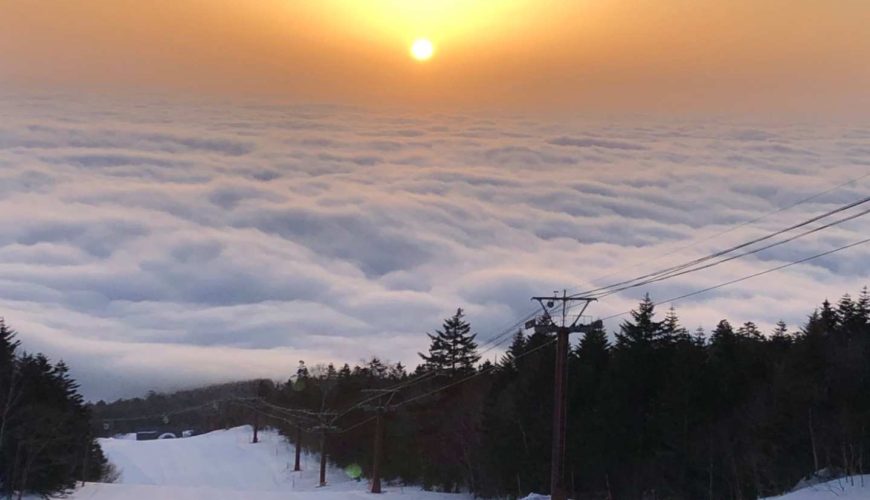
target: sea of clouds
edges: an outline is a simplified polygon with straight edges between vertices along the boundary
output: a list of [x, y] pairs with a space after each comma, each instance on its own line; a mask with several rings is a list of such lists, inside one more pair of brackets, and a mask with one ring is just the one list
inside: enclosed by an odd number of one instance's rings
[[[457, 113], [419, 115], [344, 107], [180, 102], [165, 100], [5, 95], [0, 100], [0, 313], [19, 333], [25, 347], [68, 362], [88, 398], [109, 398], [250, 376], [289, 377], [298, 361], [352, 363], [373, 355], [413, 365], [441, 320], [462, 306], [482, 342], [534, 309], [529, 296], [605, 284], [706, 254], [868, 195], [870, 166], [870, 127], [796, 124], [766, 126], [711, 120], [551, 120], [518, 116], [486, 117]], [[859, 291], [869, 280], [870, 244], [674, 304], [687, 328], [712, 327], [720, 319], [756, 322], [766, 329], [782, 318], [795, 329], [821, 300]], [[589, 314], [601, 317], [629, 310], [647, 291], [658, 301], [843, 245], [870, 235], [870, 216], [743, 260], [610, 297], [590, 307]], [[830, 189], [814, 199], [719, 236], [727, 229]]]

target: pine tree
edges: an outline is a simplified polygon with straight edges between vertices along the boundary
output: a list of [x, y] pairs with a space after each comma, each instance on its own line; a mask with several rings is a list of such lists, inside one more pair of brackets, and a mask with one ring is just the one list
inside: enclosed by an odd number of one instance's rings
[[401, 362], [398, 362], [390, 368], [389, 373], [389, 378], [395, 381], [403, 380], [407, 377], [407, 373], [405, 367]]
[[522, 355], [526, 347], [526, 339], [522, 330], [518, 330], [514, 335], [511, 343], [504, 355], [499, 361], [499, 365], [505, 369], [516, 369], [515, 362], [516, 358]]
[[584, 334], [576, 349], [577, 355], [582, 364], [590, 364], [594, 366], [600, 366], [599, 363], [606, 358], [610, 348], [610, 344], [603, 326], [598, 326], [591, 329]]
[[733, 328], [729, 322], [723, 319], [716, 326], [711, 335], [711, 344], [722, 346], [730, 346], [735, 342], [736, 338]]
[[707, 345], [707, 338], [706, 333], [703, 327], [699, 326], [696, 329], [692, 338], [693, 342], [697, 345], [702, 347]]
[[870, 323], [870, 293], [865, 285], [862, 290], [856, 303], [856, 314], [860, 320], [861, 325], [866, 328]]
[[788, 331], [788, 327], [784, 321], [780, 320], [777, 323], [770, 337], [771, 344], [774, 348], [775, 352], [781, 354], [785, 353], [792, 343], [792, 338]]
[[631, 314], [632, 320], [623, 322], [620, 326], [620, 332], [615, 335], [617, 340], [616, 347], [620, 349], [643, 346], [649, 347], [661, 340], [662, 334], [662, 322], [654, 321], [655, 311], [655, 305], [650, 298], [648, 294], [642, 299], [637, 310], [632, 310]]
[[679, 342], [689, 341], [691, 337], [688, 332], [680, 323], [676, 311], [672, 305], [668, 311], [664, 320], [661, 325], [661, 333], [659, 339], [660, 344], [667, 345]]
[[750, 321], [751, 322], [746, 322], [738, 329], [737, 334], [745, 339], [759, 341], [763, 339], [763, 336], [754, 323]]
[[[0, 316], [0, 399], [1, 409], [7, 406], [4, 402], [11, 396], [14, 374], [16, 367], [16, 352], [20, 342], [15, 339], [16, 333], [6, 325], [4, 319]], [[2, 443], [2, 437], [0, 437], [0, 443]], [[3, 414], [0, 414], [1, 419]]]
[[777, 338], [785, 338], [789, 337], [787, 324], [783, 320], [779, 320], [776, 325], [772, 333], [772, 338], [776, 339]]
[[833, 308], [830, 302], [826, 299], [823, 303], [820, 313], [821, 328], [822, 327], [826, 336], [835, 333], [838, 323], [838, 319], [836, 311]]
[[868, 320], [868, 306], [870, 306], [870, 298], [865, 287], [859, 296], [858, 300], [852, 300], [848, 293], [843, 296], [838, 303], [836, 313], [838, 328], [839, 333], [848, 340], [860, 335], [862, 331], [866, 328]]
[[459, 308], [454, 316], [445, 320], [441, 330], [436, 330], [436, 334], [427, 334], [431, 342], [428, 355], [418, 354], [424, 361], [427, 369], [446, 374], [452, 378], [461, 375], [466, 375], [475, 371], [475, 366], [481, 357], [476, 353], [477, 347], [475, 340], [476, 334], [471, 334], [470, 325], [464, 319], [463, 309]]
[[364, 370], [368, 374], [369, 378], [380, 380], [385, 379], [388, 373], [389, 367], [384, 364], [378, 357], [372, 357], [365, 366]]
[[6, 370], [11, 370], [12, 362], [15, 357], [15, 353], [19, 345], [19, 341], [15, 340], [16, 333], [6, 325], [4, 318], [0, 317], [0, 376], [1, 378]]
[[18, 373], [18, 365], [16, 357], [16, 353], [19, 343], [15, 338], [15, 332], [7, 326], [3, 318], [0, 318], [0, 495], [10, 486], [5, 484], [4, 478], [8, 476], [9, 472], [6, 468], [5, 457], [6, 444], [10, 421], [13, 417], [15, 408], [20, 395], [20, 377]]
[[99, 480], [107, 474], [109, 466], [92, 433], [90, 410], [78, 392], [78, 385], [70, 376], [68, 367], [61, 361], [54, 365], [43, 355], [15, 354], [16, 342], [12, 340], [12, 331], [0, 323], [0, 341], [3, 345], [5, 368], [12, 362], [14, 378], [8, 385], [11, 398], [3, 401], [0, 425], [0, 491], [11, 497], [13, 493], [46, 496], [60, 494], [73, 487], [77, 480]]

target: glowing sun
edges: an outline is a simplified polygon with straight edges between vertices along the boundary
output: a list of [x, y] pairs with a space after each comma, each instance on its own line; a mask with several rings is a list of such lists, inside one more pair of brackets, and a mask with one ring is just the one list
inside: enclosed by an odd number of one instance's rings
[[427, 39], [416, 39], [410, 47], [410, 53], [413, 58], [419, 61], [425, 61], [430, 59], [433, 55], [435, 51], [435, 48], [431, 41]]

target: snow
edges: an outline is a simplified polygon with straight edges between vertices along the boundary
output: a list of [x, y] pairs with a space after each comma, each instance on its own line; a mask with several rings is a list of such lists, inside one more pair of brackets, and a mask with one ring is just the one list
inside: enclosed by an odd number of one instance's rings
[[[327, 471], [327, 487], [319, 487], [319, 456], [302, 453], [301, 471], [293, 472], [294, 448], [276, 432], [267, 430], [259, 433], [260, 443], [251, 444], [252, 430], [249, 425], [186, 438], [144, 441], [108, 438], [99, 441], [109, 461], [120, 471], [120, 477], [115, 484], [88, 483], [68, 497], [73, 500], [140, 500], [146, 499], [225, 500], [258, 499], [267, 500], [335, 500], [351, 498], [372, 498], [365, 481], [358, 482], [348, 477], [339, 469], [330, 466]], [[383, 494], [375, 498], [414, 500], [469, 500], [470, 496], [422, 491], [419, 487], [388, 486]]]
[[[268, 430], [259, 432], [260, 443], [251, 444], [252, 430], [249, 425], [186, 438], [145, 441], [135, 441], [128, 435], [99, 440], [104, 452], [121, 474], [116, 484], [89, 483], [66, 498], [76, 500], [334, 500], [362, 498], [390, 500], [470, 500], [471, 496], [421, 491], [420, 487], [386, 486], [384, 494], [375, 497], [368, 492], [369, 484], [355, 481], [333, 466], [327, 469], [327, 486], [319, 488], [319, 456], [302, 453], [301, 471], [293, 472], [294, 448], [276, 432]], [[767, 500], [870, 500], [870, 475], [829, 481]], [[543, 500], [550, 497], [530, 494], [525, 500]]]
[[86, 500], [339, 500], [361, 498], [391, 500], [454, 500], [458, 498], [465, 500], [464, 496], [451, 494], [424, 492], [419, 490], [389, 491], [381, 495], [374, 495], [364, 490], [328, 490], [305, 492], [291, 492], [231, 490], [219, 488], [201, 487], [159, 486], [123, 484], [102, 484], [90, 483], [67, 499]]
[[830, 481], [798, 490], [778, 497], [772, 497], [766, 500], [859, 500], [857, 499], [865, 500], [870, 499], [870, 475], [863, 476], [853, 476]]

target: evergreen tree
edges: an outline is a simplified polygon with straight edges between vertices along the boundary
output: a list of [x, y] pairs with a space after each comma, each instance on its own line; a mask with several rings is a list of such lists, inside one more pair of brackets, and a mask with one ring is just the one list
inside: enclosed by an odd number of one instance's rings
[[789, 337], [788, 326], [784, 321], [780, 320], [776, 324], [771, 336], [772, 339], [788, 339]]
[[607, 376], [611, 356], [610, 345], [607, 334], [602, 325], [585, 332], [576, 348], [572, 353], [568, 363], [569, 375], [568, 387], [569, 395], [569, 419], [567, 467], [571, 470], [577, 484], [587, 490], [606, 488], [605, 478], [615, 458], [611, 445], [612, 435], [608, 421], [610, 417], [607, 413], [604, 403], [608, 395], [608, 385]]
[[738, 329], [737, 334], [745, 339], [756, 341], [762, 341], [763, 336], [754, 323], [750, 321], [751, 322], [746, 322]]
[[389, 378], [394, 381], [399, 381], [403, 380], [407, 377], [407, 373], [404, 365], [400, 362], [399, 362], [389, 368]]
[[860, 321], [860, 325], [863, 327], [870, 325], [870, 292], [866, 286], [862, 290], [856, 303], [856, 314]]
[[427, 334], [431, 342], [428, 355], [418, 354], [424, 361], [427, 369], [446, 374], [451, 378], [462, 375], [467, 375], [475, 371], [475, 366], [481, 357], [477, 354], [477, 345], [475, 341], [476, 334], [471, 333], [470, 325], [464, 319], [463, 309], [459, 308], [454, 316], [445, 320], [441, 330], [436, 330], [435, 335]]
[[780, 319], [777, 323], [771, 335], [770, 340], [772, 346], [775, 352], [781, 355], [785, 354], [791, 345], [792, 343], [792, 337], [789, 332], [786, 323]]
[[[610, 347], [607, 332], [600, 328], [586, 333], [568, 359], [568, 451], [565, 475], [574, 498], [650, 498], [674, 500], [734, 500], [773, 496], [789, 490], [802, 478], [822, 468], [857, 475], [865, 472], [864, 457], [870, 445], [870, 327], [867, 322], [868, 296], [866, 289], [857, 298], [843, 297], [833, 307], [827, 300], [793, 333], [781, 321], [767, 339], [752, 321], [738, 327], [722, 319], [707, 338], [700, 328], [691, 335], [681, 326], [673, 307], [659, 323], [653, 303], [647, 296], [616, 333], [615, 345]], [[336, 371], [337, 385], [332, 391], [328, 367], [306, 369], [268, 397], [282, 398], [287, 391], [297, 398], [282, 405], [319, 410], [323, 392], [330, 394], [327, 408], [350, 408], [342, 422], [364, 422], [368, 415], [353, 406], [371, 396], [363, 392], [366, 388], [401, 385], [387, 429], [384, 475], [444, 491], [469, 490], [482, 497], [522, 497], [533, 491], [546, 491], [549, 481], [554, 350], [552, 334], [518, 332], [497, 367], [466, 380], [462, 376], [446, 381], [429, 376], [398, 385], [400, 367], [372, 360]], [[371, 427], [363, 425], [349, 430], [330, 443], [330, 459], [340, 466], [355, 463], [370, 471]], [[447, 330], [469, 331], [453, 318], [445, 321], [443, 331], [428, 337], [433, 345], [417, 372], [451, 373]], [[307, 379], [312, 398], [299, 397], [292, 380]], [[40, 363], [31, 359], [25, 363], [29, 370]], [[162, 402], [156, 395], [148, 400], [155, 404]]]
[[837, 313], [833, 308], [830, 302], [826, 298], [823, 302], [820, 314], [821, 327], [826, 335], [830, 335], [834, 333], [838, 324], [838, 318]]
[[576, 349], [576, 353], [580, 366], [590, 366], [595, 372], [602, 373], [605, 367], [609, 352], [610, 344], [603, 326], [599, 322], [598, 326], [592, 328], [584, 334]]
[[617, 495], [633, 498], [645, 496], [647, 487], [653, 487], [655, 477], [662, 474], [653, 466], [657, 463], [652, 459], [661, 442], [662, 436], [657, 411], [665, 382], [666, 352], [660, 348], [666, 345], [662, 323], [655, 320], [655, 305], [647, 294], [631, 314], [631, 319], [623, 322], [616, 337], [613, 359], [614, 374], [611, 379], [613, 396], [606, 411], [612, 418], [617, 430], [613, 436], [615, 454], [626, 459], [623, 467], [626, 478]]
[[672, 305], [668, 311], [663, 322], [661, 324], [661, 333], [659, 337], [659, 342], [665, 345], [669, 345], [674, 343], [688, 340], [690, 337], [688, 331], [680, 325], [677, 313]]
[[512, 342], [501, 359], [498, 361], [500, 366], [505, 369], [516, 369], [515, 362], [516, 358], [521, 355], [525, 351], [526, 343], [526, 339], [522, 330], [518, 330], [512, 338]]
[[20, 384], [19, 367], [16, 356], [16, 351], [20, 343], [15, 338], [15, 332], [7, 326], [3, 318], [0, 318], [0, 494], [2, 494], [8, 485], [4, 484], [3, 478], [9, 473], [7, 469], [5, 451], [10, 419], [14, 417], [16, 409], [20, 400]]
[[70, 375], [68, 367], [61, 361], [54, 365], [42, 354], [18, 354], [14, 332], [0, 320], [0, 426], [0, 492], [11, 497], [14, 493], [47, 496], [61, 493], [73, 487], [77, 480], [99, 480], [107, 474], [109, 466], [92, 434], [90, 411], [79, 394], [77, 385]]
[[634, 310], [630, 313], [632, 320], [623, 322], [620, 328], [620, 332], [616, 334], [617, 343], [616, 344], [617, 349], [623, 349], [635, 347], [651, 347], [653, 343], [658, 342], [662, 339], [663, 334], [662, 323], [654, 320], [655, 312], [655, 305], [647, 294], [639, 304], [638, 309]]
[[15, 339], [16, 333], [6, 325], [4, 318], [0, 317], [0, 378], [11, 371], [16, 351], [19, 345], [19, 341]]

